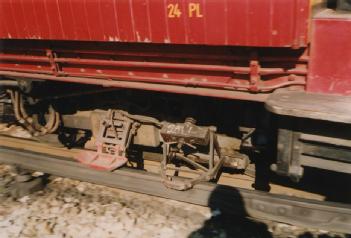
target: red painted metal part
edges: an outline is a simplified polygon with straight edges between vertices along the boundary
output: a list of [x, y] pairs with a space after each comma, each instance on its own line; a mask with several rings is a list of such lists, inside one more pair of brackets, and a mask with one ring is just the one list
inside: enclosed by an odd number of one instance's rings
[[[93, 43], [59, 42], [30, 41], [26, 40], [21, 41], [7, 40], [0, 54], [0, 68], [2, 75], [13, 76], [15, 71], [17, 76], [28, 77], [59, 81], [84, 83], [117, 86], [116, 81], [135, 82], [169, 85], [176, 85], [197, 88], [219, 89], [225, 91], [239, 91], [251, 93], [267, 93], [282, 87], [301, 85], [305, 85], [307, 72], [307, 57], [304, 49], [296, 50], [288, 48], [270, 49], [259, 48], [253, 49], [248, 48], [230, 47], [201, 46], [138, 44]], [[160, 91], [170, 90], [164, 87], [160, 87]]]
[[115, 148], [116, 154], [112, 155], [111, 154], [103, 153], [103, 146], [100, 142], [97, 145], [97, 151], [90, 151], [86, 150], [81, 152], [77, 154], [74, 158], [75, 159], [81, 163], [86, 165], [94, 169], [99, 170], [112, 171], [120, 167], [121, 167], [128, 162], [128, 159], [124, 156], [119, 155], [119, 151], [121, 150], [125, 150], [125, 148], [121, 148], [121, 146], [116, 144]]
[[330, 10], [326, 10], [318, 15], [312, 22], [312, 33], [309, 72], [307, 84], [307, 91], [311, 92], [346, 95], [351, 95], [351, 14], [346, 14], [336, 13]]
[[111, 87], [133, 89], [138, 89], [152, 91], [183, 94], [202, 96], [230, 99], [236, 99], [252, 101], [258, 101], [263, 102], [268, 98], [269, 94], [252, 94], [245, 92], [229, 90], [223, 90], [210, 88], [188, 87], [181, 86], [177, 85], [172, 85], [152, 83], [137, 82], [131, 81], [112, 80], [108, 80], [93, 78], [71, 77], [59, 77], [43, 74], [28, 73], [5, 71], [0, 71], [0, 75], [2, 75], [6, 77], [24, 79], [50, 80], [71, 83], [78, 83], [96, 85], [101, 85], [105, 87]]
[[307, 46], [307, 36], [310, 2], [309, 0], [192, 0], [90, 0], [86, 1], [80, 0], [38, 0], [32, 1], [0, 0], [0, 39], [31, 39], [54, 40], [99, 41], [164, 43], [171, 44], [235, 45], [239, 46], [303, 47]]

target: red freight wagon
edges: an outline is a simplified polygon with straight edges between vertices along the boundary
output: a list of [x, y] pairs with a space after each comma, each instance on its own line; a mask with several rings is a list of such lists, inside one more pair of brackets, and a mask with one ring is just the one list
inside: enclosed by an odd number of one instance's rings
[[307, 46], [307, 33], [310, 5], [308, 0], [279, 0], [263, 1], [252, 0], [246, 1], [230, 0], [226, 1], [222, 0], [187, 0], [183, 1], [169, 0], [165, 1], [153, 0], [119, 0], [83, 1], [71, 0], [49, 1], [45, 0], [27, 1], [18, 1], [2, 0], [1, 5], [1, 14], [0, 19], [1, 25], [0, 38], [5, 39], [26, 39], [59, 40], [129, 42], [180, 44], [223, 45], [290, 47], [297, 48]]
[[[55, 99], [69, 97], [57, 94], [65, 92], [74, 95], [86, 95], [88, 84], [121, 89], [119, 98], [124, 98], [129, 104], [136, 98], [143, 96], [138, 103], [155, 100], [146, 109], [159, 105], [158, 111], [148, 114], [157, 115], [157, 120], [166, 120], [170, 114], [171, 108], [182, 108], [191, 114], [204, 114], [201, 108], [208, 108], [210, 116], [199, 117], [203, 123], [222, 127], [227, 119], [237, 123], [238, 129], [254, 121], [251, 131], [240, 138], [239, 147], [250, 144], [253, 150], [258, 148], [272, 149], [271, 144], [277, 142], [277, 156], [271, 168], [278, 173], [300, 179], [303, 172], [302, 166], [309, 166], [349, 173], [351, 160], [350, 131], [351, 115], [351, 19], [349, 0], [322, 1], [296, 0], [64, 0], [55, 1], [47, 0], [25, 1], [1, 0], [0, 5], [0, 85], [8, 89], [17, 121], [35, 136], [60, 132], [64, 127], [94, 131], [93, 136], [98, 138], [95, 149], [97, 154], [86, 153], [79, 158], [83, 162], [92, 164], [95, 157], [99, 162], [92, 167], [107, 168], [118, 167], [126, 162], [127, 150], [133, 137], [136, 144], [157, 146], [178, 141], [190, 143], [210, 144], [213, 159], [216, 154], [221, 160], [221, 148], [215, 140], [215, 131], [196, 128], [194, 119], [189, 119], [183, 124], [159, 124], [152, 120], [115, 112], [108, 114], [111, 118], [96, 128], [80, 116], [80, 124]], [[30, 117], [25, 109], [26, 105], [39, 101], [49, 102], [46, 118], [50, 118], [45, 126], [34, 120], [39, 112], [32, 112]], [[126, 125], [123, 130], [123, 142], [117, 142], [104, 133], [107, 124], [114, 129], [114, 123]], [[146, 138], [137, 133], [137, 128], [131, 129], [134, 122], [154, 125], [152, 129], [145, 127], [152, 136]], [[184, 99], [184, 95], [191, 95], [193, 106], [190, 110], [178, 105]], [[253, 142], [244, 141], [254, 135], [257, 131], [256, 137], [266, 142], [255, 147]], [[100, 161], [101, 157], [123, 161], [109, 166]], [[212, 162], [209, 166], [212, 173], [201, 178], [213, 178], [218, 169]], [[239, 103], [240, 108], [223, 106], [225, 110], [220, 110], [224, 98], [228, 104]], [[69, 111], [82, 110], [77, 105], [84, 102], [77, 100]], [[245, 165], [243, 157], [230, 156], [236, 160], [236, 164]], [[168, 111], [161, 111], [160, 101], [167, 101]], [[220, 132], [233, 137], [233, 132], [227, 128]], [[256, 110], [256, 105], [263, 106], [267, 109]], [[168, 150], [164, 148], [164, 158], [168, 158]], [[210, 97], [214, 106], [205, 103]], [[198, 134], [194, 135], [189, 128], [195, 128]], [[335, 154], [341, 154], [342, 159], [336, 158]], [[149, 91], [166, 93], [161, 95]]]
[[4, 74], [14, 74], [13, 71], [25, 73], [39, 73], [36, 77], [64, 81], [153, 90], [229, 98], [238, 98], [261, 101], [268, 95], [258, 95], [242, 94], [242, 92], [270, 92], [280, 87], [306, 85], [307, 63], [306, 47], [308, 43], [308, 29], [310, 14], [310, 4], [309, 0], [235, 1], [181, 1], [133, 0], [73, 1], [69, 0], [51, 1], [44, 0], [30, 1], [11, 1], [5, 0], [1, 2], [0, 38], [4, 39], [5, 52], [0, 55], [1, 62], [0, 67]]

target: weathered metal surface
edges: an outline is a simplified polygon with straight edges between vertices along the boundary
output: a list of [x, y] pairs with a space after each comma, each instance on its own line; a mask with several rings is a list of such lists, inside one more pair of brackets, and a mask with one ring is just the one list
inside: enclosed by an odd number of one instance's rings
[[325, 10], [315, 17], [312, 21], [311, 46], [311, 50], [309, 68], [309, 73], [307, 82], [307, 91], [312, 92], [334, 94], [351, 95], [351, 15], [349, 12], [343, 13], [338, 13], [331, 10]]
[[319, 134], [306, 134], [299, 132], [304, 129], [296, 127], [296, 122], [290, 125], [291, 129], [280, 129], [278, 134], [277, 157], [277, 163], [271, 166], [272, 170], [281, 175], [288, 176], [297, 181], [302, 177], [304, 171], [303, 167], [307, 166], [327, 170], [351, 174], [351, 148], [349, 145], [351, 141], [349, 135], [348, 140], [337, 138], [337, 134], [326, 136], [327, 132], [321, 127]]
[[[196, 120], [192, 118], [186, 118], [185, 123], [184, 124], [176, 123], [177, 124], [169, 123], [165, 123], [161, 129], [160, 133], [165, 142], [163, 145], [163, 159], [161, 163], [161, 168], [160, 172], [166, 187], [178, 190], [186, 190], [191, 189], [194, 185], [204, 181], [209, 181], [217, 177], [219, 171], [222, 167], [225, 159], [221, 154], [216, 134], [216, 127], [200, 127], [195, 125]], [[167, 171], [171, 169], [178, 173], [180, 170], [179, 168], [169, 167], [168, 164], [173, 163], [171, 162], [177, 159], [197, 169], [201, 170], [196, 178], [188, 179], [181, 179], [176, 176], [168, 175]], [[195, 153], [201, 151], [198, 147], [199, 145], [208, 147], [208, 161], [207, 165], [203, 165], [197, 162], [191, 157], [196, 157]], [[219, 159], [215, 161], [215, 155], [216, 153]]]
[[337, 171], [343, 173], [351, 174], [351, 166], [342, 162], [331, 160], [324, 160], [317, 157], [312, 156], [302, 155], [300, 158], [301, 165], [308, 167], [318, 168], [320, 169]]
[[285, 93], [275, 94], [267, 101], [268, 109], [279, 115], [275, 121], [278, 129], [277, 146], [277, 163], [272, 165], [271, 169], [281, 175], [289, 176], [293, 179], [297, 180], [303, 176], [303, 167], [307, 166], [316, 168], [345, 173], [351, 173], [351, 143], [350, 106], [351, 98], [344, 96], [300, 93], [296, 92], [294, 93]]
[[177, 142], [182, 141], [182, 143], [188, 143], [202, 145], [208, 145], [210, 136], [210, 129], [207, 127], [200, 127], [194, 124], [197, 122], [195, 120], [191, 118], [187, 118], [185, 122], [186, 123], [164, 123], [163, 127], [161, 129], [160, 133], [162, 137], [165, 142]]
[[247, 216], [289, 223], [306, 227], [314, 227], [325, 230], [344, 232], [348, 233], [351, 228], [351, 206], [347, 204], [327, 202], [322, 202], [289, 196], [285, 196], [254, 191], [227, 186], [220, 186], [215, 184], [203, 183], [195, 186], [194, 189], [186, 191], [178, 191], [165, 188], [161, 183], [159, 176], [141, 171], [123, 169], [112, 172], [104, 172], [87, 169], [79, 164], [66, 159], [53, 156], [25, 151], [20, 151], [13, 149], [2, 147], [0, 149], [0, 161], [3, 163], [15, 164], [20, 165], [24, 168], [37, 170], [60, 176], [63, 176], [132, 191], [142, 193], [183, 201], [205, 206], [217, 207], [229, 212]]
[[125, 116], [120, 112], [116, 110], [108, 110], [100, 122], [98, 135], [96, 139], [96, 143], [97, 151], [85, 151], [79, 154], [75, 157], [78, 161], [91, 167], [95, 169], [112, 171], [124, 165], [128, 161], [127, 154], [127, 150], [137, 129], [140, 126], [136, 122]]
[[29, 115], [26, 110], [24, 96], [19, 91], [15, 90], [9, 90], [9, 94], [11, 98], [13, 109], [17, 122], [23, 126], [29, 133], [35, 136], [42, 136], [48, 134], [53, 133], [59, 128], [61, 121], [59, 113], [54, 109], [52, 105], [48, 105], [48, 119], [45, 125], [41, 125], [38, 120], [38, 114]]
[[[144, 82], [150, 84], [143, 86], [139, 85], [135, 88], [144, 89], [149, 88], [156, 84], [164, 84], [168, 87], [157, 86], [157, 91], [178, 92], [169, 85], [187, 86], [181, 88], [180, 93], [184, 93], [195, 88], [201, 88], [201, 94], [205, 96], [213, 96], [212, 92], [206, 92], [204, 88], [221, 89], [220, 95], [227, 97], [225, 91], [242, 91], [256, 93], [271, 92], [278, 88], [300, 85], [305, 86], [307, 74], [307, 57], [304, 49], [294, 50], [289, 48], [259, 49], [231, 47], [169, 45], [110, 43], [101, 44], [97, 43], [57, 42], [37, 42], [29, 40], [27, 41], [3, 41], [3, 47], [0, 51], [0, 71], [8, 71], [0, 74], [5, 76], [17, 72], [17, 75], [24, 77], [28, 73], [37, 73], [42, 75], [32, 75], [28, 77], [67, 82], [74, 82], [119, 87], [117, 81], [121, 81], [125, 84]], [[260, 96], [256, 95], [252, 97], [259, 101]], [[194, 92], [190, 94], [198, 94]]]
[[112, 81], [101, 79], [88, 78], [78, 77], [62, 77], [58, 78], [54, 76], [40, 74], [28, 73], [15, 72], [7, 71], [0, 71], [0, 74], [9, 77], [21, 78], [26, 79], [34, 79], [49, 80], [53, 81], [58, 80], [62, 82], [79, 83], [89, 84], [96, 85], [102, 85], [106, 87], [111, 87], [133, 89], [141, 89], [151, 91], [174, 93], [193, 95], [212, 97], [231, 99], [238, 99], [243, 100], [258, 101], [262, 102], [266, 100], [269, 94], [249, 94], [245, 92], [226, 90], [214, 89], [195, 87], [187, 87], [176, 85], [168, 85], [162, 84], [150, 83], [127, 81], [116, 80]]
[[168, 0], [164, 1], [158, 0], [91, 0], [87, 1], [69, 0], [51, 1], [45, 0], [23, 1], [1, 0], [0, 5], [0, 39], [36, 39], [59, 40], [100, 41], [127, 42], [150, 42], [155, 43], [225, 45], [258, 46], [293, 47], [302, 47], [307, 45], [307, 34], [310, 0], [276, 0], [264, 1], [248, 0], [244, 1], [236, 0]]
[[279, 92], [271, 94], [267, 100], [265, 105], [268, 110], [276, 114], [295, 117], [304, 118], [308, 118], [312, 119], [351, 124], [351, 97], [347, 96], [328, 95], [322, 94], [299, 92]]
[[338, 9], [342, 10], [346, 10], [351, 11], [351, 0], [338, 0], [338, 6], [337, 4]]
[[[296, 182], [300, 180], [304, 174], [304, 170], [301, 166], [300, 157], [301, 146], [298, 140], [300, 134], [292, 130], [284, 129], [278, 129], [277, 148], [277, 159], [276, 163], [271, 165], [271, 169], [278, 174], [290, 177], [292, 180]], [[281, 128], [286, 121], [286, 120], [278, 123]]]

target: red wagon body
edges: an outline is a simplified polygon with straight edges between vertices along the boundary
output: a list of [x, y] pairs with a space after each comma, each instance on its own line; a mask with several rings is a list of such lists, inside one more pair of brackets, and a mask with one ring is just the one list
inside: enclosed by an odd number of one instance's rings
[[[350, 22], [348, 18], [338, 16], [337, 24], [321, 29], [320, 25], [336, 16], [329, 16], [311, 20], [310, 0], [225, 0], [169, 0], [165, 1], [153, 0], [90, 0], [84, 1], [70, 0], [50, 1], [46, 0], [26, 1], [4, 0], [0, 2], [0, 37], [3, 46], [0, 55], [0, 75], [8, 77], [22, 77], [141, 89], [237, 99], [246, 99], [260, 101], [265, 100], [268, 93], [283, 87], [307, 87], [308, 91], [342, 94], [350, 94], [351, 88], [348, 77], [350, 53], [344, 52], [344, 46], [336, 45], [324, 51], [327, 46], [332, 46], [334, 42], [348, 42]], [[335, 60], [327, 67], [320, 67], [327, 54]], [[338, 73], [334, 73], [332, 69], [346, 63], [346, 67]], [[312, 54], [310, 59], [309, 45], [312, 41]], [[337, 80], [341, 86], [331, 87]], [[310, 62], [312, 71], [307, 67]]]
[[246, 1], [234, 0], [186, 0], [182, 1], [176, 0], [168, 0], [164, 1], [156, 0], [91, 0], [85, 1], [69, 0], [51, 1], [45, 0], [25, 1], [1, 0], [0, 29], [0, 38], [5, 39], [31, 39], [56, 40], [101, 41], [126, 42], [145, 42], [175, 44], [237, 45], [248, 46], [299, 47], [307, 45], [307, 34], [309, 11], [309, 0], [272, 0], [268, 1], [260, 0], [250, 0]]

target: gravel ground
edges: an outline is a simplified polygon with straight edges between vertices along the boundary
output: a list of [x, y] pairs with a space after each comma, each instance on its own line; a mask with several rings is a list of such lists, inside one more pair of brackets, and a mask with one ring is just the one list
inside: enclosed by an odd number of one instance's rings
[[256, 221], [250, 219], [224, 214], [217, 210], [212, 211], [208, 208], [146, 195], [139, 194], [59, 177], [52, 179], [44, 190], [16, 199], [8, 195], [8, 184], [14, 181], [15, 175], [10, 166], [0, 165], [0, 238], [13, 237], [72, 237], [76, 238], [101, 237], [175, 237], [180, 238], [184, 237], [195, 238], [216, 237], [220, 238], [233, 237], [295, 237], [304, 238], [351, 237], [346, 235], [317, 230], [310, 230], [279, 223]]

